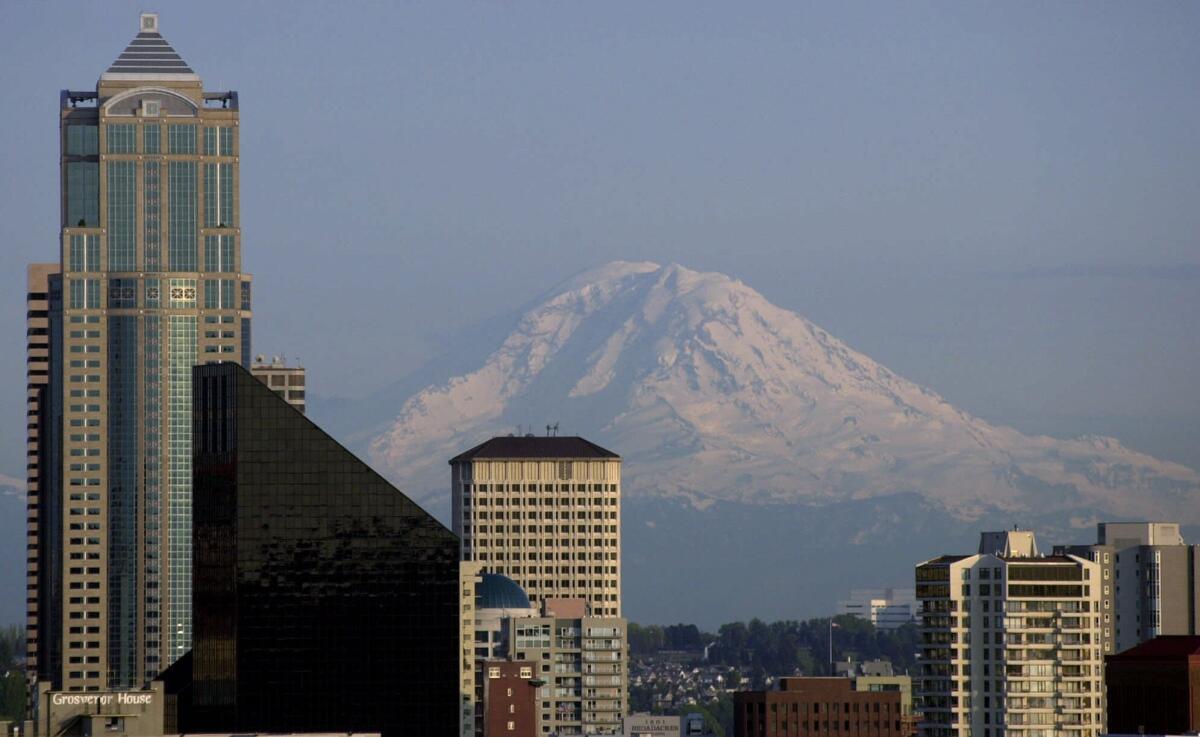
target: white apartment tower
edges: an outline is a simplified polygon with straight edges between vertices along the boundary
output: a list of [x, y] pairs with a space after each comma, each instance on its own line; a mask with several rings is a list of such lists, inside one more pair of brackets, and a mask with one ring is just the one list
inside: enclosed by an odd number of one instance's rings
[[621, 457], [580, 437], [510, 436], [496, 437], [451, 459], [453, 531], [462, 539], [462, 561], [479, 562], [485, 571], [505, 575], [521, 586], [535, 606], [547, 599], [578, 598], [586, 600], [594, 617], [620, 617], [620, 541]]
[[914, 688], [923, 717], [919, 732], [930, 737], [1096, 737], [1104, 727], [1101, 637], [1101, 565], [1074, 555], [1040, 556], [1032, 532], [983, 533], [977, 555], [943, 555], [916, 565], [916, 588], [921, 626], [919, 671]]

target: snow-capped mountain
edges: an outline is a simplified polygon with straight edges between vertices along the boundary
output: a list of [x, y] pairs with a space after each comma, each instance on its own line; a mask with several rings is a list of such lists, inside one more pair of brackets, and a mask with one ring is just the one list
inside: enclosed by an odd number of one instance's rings
[[632, 498], [674, 498], [699, 509], [717, 502], [824, 505], [913, 493], [956, 520], [985, 524], [1053, 517], [1078, 528], [1104, 518], [1160, 518], [1200, 524], [1200, 472], [1130, 450], [1109, 437], [1067, 439], [1033, 436], [990, 424], [955, 408], [935, 392], [912, 383], [851, 348], [801, 316], [775, 306], [747, 285], [721, 274], [696, 272], [677, 265], [618, 262], [575, 276], [527, 311], [497, 349], [482, 346], [476, 369], [420, 390], [401, 405], [392, 425], [370, 443], [370, 458], [415, 497], [440, 508], [447, 493], [447, 458], [493, 435], [557, 421], [569, 433], [583, 435], [623, 455], [626, 494]]

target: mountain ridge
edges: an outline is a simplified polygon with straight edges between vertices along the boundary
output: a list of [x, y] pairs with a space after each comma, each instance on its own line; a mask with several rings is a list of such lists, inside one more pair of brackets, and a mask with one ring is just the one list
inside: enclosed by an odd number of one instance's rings
[[439, 459], [528, 420], [556, 419], [626, 456], [627, 493], [686, 498], [701, 507], [718, 500], [752, 503], [825, 503], [915, 491], [934, 500], [961, 521], [979, 520], [991, 511], [1072, 513], [1076, 525], [1088, 524], [1097, 513], [1121, 516], [1184, 516], [1192, 522], [1200, 477], [1194, 470], [1127, 449], [1114, 439], [1094, 436], [1062, 440], [992, 425], [953, 406], [935, 392], [902, 378], [799, 315], [773, 305], [747, 285], [724, 275], [647, 262], [614, 262], [571, 277], [527, 308], [507, 337], [472, 370], [429, 385], [404, 401], [390, 427], [370, 442], [369, 456], [417, 498], [440, 507], [446, 485]]

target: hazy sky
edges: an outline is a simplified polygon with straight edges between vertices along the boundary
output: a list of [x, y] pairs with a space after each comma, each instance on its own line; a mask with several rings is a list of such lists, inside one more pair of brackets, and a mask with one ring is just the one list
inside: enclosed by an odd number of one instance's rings
[[57, 109], [59, 88], [89, 89], [135, 33], [139, 10], [158, 10], [163, 34], [212, 88], [237, 88], [241, 100], [244, 261], [255, 277], [255, 351], [302, 358], [312, 394], [356, 396], [399, 378], [442, 350], [458, 329], [511, 310], [578, 270], [618, 258], [669, 261], [734, 275], [897, 371], [989, 420], [1031, 431], [1114, 434], [1133, 446], [1200, 466], [1200, 94], [1200, 5], [1193, 3], [795, 3], [456, 3], [106, 2], [0, 4], [0, 76], [7, 133], [0, 140], [0, 274], [0, 377], [0, 473], [22, 475], [24, 265], [57, 258]]

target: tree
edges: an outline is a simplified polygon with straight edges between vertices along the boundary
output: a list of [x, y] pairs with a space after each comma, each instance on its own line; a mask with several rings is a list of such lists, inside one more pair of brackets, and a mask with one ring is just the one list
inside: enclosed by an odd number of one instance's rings
[[25, 720], [26, 687], [26, 680], [23, 672], [13, 669], [1, 674], [0, 681], [0, 721], [20, 722]]
[[22, 628], [18, 625], [8, 625], [0, 629], [0, 720], [20, 722], [25, 719], [26, 690], [27, 686], [22, 666], [25, 656], [25, 642]]

